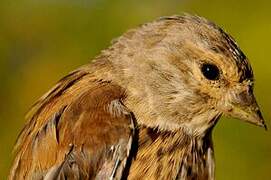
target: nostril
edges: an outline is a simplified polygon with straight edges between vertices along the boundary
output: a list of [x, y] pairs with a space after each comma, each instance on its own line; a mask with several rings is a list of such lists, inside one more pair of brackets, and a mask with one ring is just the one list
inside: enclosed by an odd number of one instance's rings
[[238, 95], [238, 97], [239, 103], [243, 105], [248, 105], [252, 104], [253, 99], [252, 95], [247, 92], [248, 91], [244, 91], [242, 92]]

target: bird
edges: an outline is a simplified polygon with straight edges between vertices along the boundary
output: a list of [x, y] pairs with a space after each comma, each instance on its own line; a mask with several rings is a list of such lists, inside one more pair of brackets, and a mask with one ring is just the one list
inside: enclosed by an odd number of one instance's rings
[[110, 46], [94, 58], [91, 62], [76, 69], [63, 78], [34, 104], [26, 116], [27, 121], [16, 142], [14, 159], [10, 169], [9, 180], [20, 179], [48, 180], [61, 179], [99, 179], [120, 180], [127, 179], [131, 180], [146, 179], [168, 180], [172, 179], [187, 180], [215, 180], [215, 167], [212, 131], [219, 119], [223, 115], [239, 119], [261, 127], [266, 128], [264, 120], [254, 94], [254, 74], [248, 59], [233, 38], [220, 27], [211, 21], [197, 15], [183, 14], [162, 17], [129, 30], [113, 41]]

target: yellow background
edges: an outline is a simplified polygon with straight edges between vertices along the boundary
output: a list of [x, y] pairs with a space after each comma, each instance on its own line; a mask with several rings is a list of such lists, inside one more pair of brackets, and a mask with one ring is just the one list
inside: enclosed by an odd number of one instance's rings
[[[12, 147], [20, 130], [25, 122], [23, 117], [29, 107], [59, 79], [75, 68], [88, 62], [103, 49], [109, 46], [111, 39], [117, 37], [128, 29], [152, 20], [160, 16], [179, 14], [186, 12], [203, 16], [215, 22], [221, 26], [235, 38], [245, 53], [249, 58], [254, 70], [256, 81], [255, 92], [268, 126], [270, 129], [271, 105], [271, 11], [271, 1], [265, 0], [250, 1], [246, 0], [229, 0], [225, 1], [205, 0], [131, 0], [19, 0], [0, 0], [0, 7], [0, 179], [6, 179], [12, 158]], [[253, 180], [257, 179], [264, 180], [271, 180], [271, 133], [237, 120], [222, 118], [214, 131], [214, 140], [216, 160], [216, 176], [218, 180]]]

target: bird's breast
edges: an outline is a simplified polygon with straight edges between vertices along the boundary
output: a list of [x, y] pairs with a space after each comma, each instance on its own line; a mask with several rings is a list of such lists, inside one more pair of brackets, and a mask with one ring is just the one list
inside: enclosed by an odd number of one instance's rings
[[[139, 130], [138, 150], [131, 165], [129, 174], [128, 179], [169, 179], [180, 179], [184, 180], [201, 179], [212, 179], [213, 175], [213, 155], [208, 151], [212, 151], [211, 143], [208, 141], [199, 143], [195, 140], [181, 132], [177, 132], [173, 133], [169, 132], [159, 132], [156, 130], [148, 128], [143, 128]], [[207, 144], [209, 143], [209, 147]]]

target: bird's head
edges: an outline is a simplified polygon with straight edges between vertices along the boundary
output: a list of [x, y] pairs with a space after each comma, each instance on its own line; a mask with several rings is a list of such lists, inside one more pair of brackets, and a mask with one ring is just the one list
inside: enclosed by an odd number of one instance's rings
[[113, 46], [122, 47], [123, 55], [112, 62], [122, 68], [120, 77], [125, 77], [120, 81], [127, 89], [129, 95], [128, 97], [127, 104], [139, 119], [139, 123], [150, 126], [168, 130], [177, 129], [181, 127], [195, 134], [201, 134], [211, 127], [213, 127], [217, 120], [222, 114], [237, 118], [260, 126], [265, 127], [264, 121], [254, 96], [253, 91], [253, 85], [254, 79], [252, 69], [246, 57], [233, 39], [219, 27], [203, 18], [187, 15], [183, 16], [178, 16], [166, 17], [142, 26], [137, 29], [130, 31], [120, 38]]

